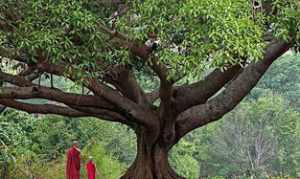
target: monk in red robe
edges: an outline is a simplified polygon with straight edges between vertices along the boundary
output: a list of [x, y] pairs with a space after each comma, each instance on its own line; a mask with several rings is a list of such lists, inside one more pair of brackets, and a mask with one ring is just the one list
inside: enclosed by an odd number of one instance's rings
[[90, 155], [88, 163], [86, 165], [86, 169], [88, 177], [88, 179], [95, 179], [96, 177], [96, 167], [94, 162], [93, 161], [92, 157]]
[[80, 179], [80, 150], [78, 148], [78, 142], [74, 141], [76, 142], [73, 142], [73, 146], [68, 150], [67, 155], [66, 175], [67, 179]]

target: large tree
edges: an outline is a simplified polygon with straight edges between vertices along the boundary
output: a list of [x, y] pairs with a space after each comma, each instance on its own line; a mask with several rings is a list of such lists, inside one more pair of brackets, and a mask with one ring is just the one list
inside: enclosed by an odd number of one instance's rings
[[[168, 160], [168, 152], [184, 135], [195, 129], [217, 120], [230, 111], [246, 96], [274, 61], [291, 48], [299, 49], [300, 32], [299, 34], [300, 5], [298, 0], [266, 0], [262, 1], [240, 0], [181, 0], [134, 0], [130, 1], [112, 0], [68, 0], [64, 1], [44, 0], [0, 0], [0, 54], [3, 64], [0, 77], [3, 82], [0, 95], [0, 104], [32, 113], [53, 114], [75, 117], [90, 116], [127, 125], [135, 131], [137, 138], [137, 157], [122, 179], [167, 179], [182, 178], [170, 166]], [[48, 86], [39, 84], [37, 78], [46, 74], [51, 80], [53, 75], [68, 79], [83, 87], [82, 93], [67, 91], [52, 84]], [[145, 80], [159, 81], [159, 86], [151, 91], [145, 88]], [[54, 102], [42, 104], [29, 103], [28, 99], [34, 98], [46, 99]], [[12, 64], [18, 68], [18, 73], [7, 69], [7, 64]]]

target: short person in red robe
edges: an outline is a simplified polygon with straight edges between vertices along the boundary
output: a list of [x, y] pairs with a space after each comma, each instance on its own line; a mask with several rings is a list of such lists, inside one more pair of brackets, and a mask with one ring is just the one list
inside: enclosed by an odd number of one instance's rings
[[73, 142], [73, 146], [68, 150], [67, 155], [66, 173], [66, 175], [67, 179], [80, 179], [80, 150], [78, 148], [78, 143], [79, 142], [75, 141]]
[[86, 169], [88, 177], [88, 179], [95, 179], [96, 175], [96, 167], [94, 162], [93, 161], [92, 157], [90, 155], [88, 163], [86, 165]]

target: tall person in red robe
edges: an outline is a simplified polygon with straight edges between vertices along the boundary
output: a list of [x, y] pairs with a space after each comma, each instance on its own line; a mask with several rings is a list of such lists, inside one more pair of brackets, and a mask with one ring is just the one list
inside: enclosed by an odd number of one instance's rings
[[80, 179], [80, 150], [78, 148], [78, 143], [79, 142], [75, 141], [73, 142], [73, 146], [68, 150], [67, 155], [66, 173], [66, 175], [67, 179]]
[[95, 179], [96, 177], [96, 167], [94, 162], [93, 161], [92, 157], [90, 155], [88, 163], [86, 165], [86, 169], [88, 177], [88, 179]]

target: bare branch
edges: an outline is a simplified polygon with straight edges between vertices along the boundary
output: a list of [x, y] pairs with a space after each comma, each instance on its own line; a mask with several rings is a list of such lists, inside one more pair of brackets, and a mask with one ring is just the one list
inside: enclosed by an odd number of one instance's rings
[[174, 121], [173, 110], [174, 110], [173, 106], [173, 91], [174, 93], [173, 84], [174, 82], [169, 79], [168, 78], [168, 70], [166, 66], [164, 64], [160, 63], [158, 58], [154, 55], [152, 55], [149, 60], [149, 65], [152, 69], [157, 75], [160, 79], [160, 85], [158, 94], [161, 101], [160, 106], [159, 115], [160, 113], [160, 118], [163, 119], [169, 123], [171, 123], [171, 121]]
[[69, 106], [72, 108], [79, 111], [84, 113], [96, 115], [94, 116], [99, 117], [102, 119], [115, 122], [119, 122], [125, 124], [130, 125], [131, 120], [124, 117], [124, 116], [118, 113], [111, 110], [101, 109], [91, 107], [73, 106]]
[[150, 57], [149, 61], [149, 65], [152, 69], [157, 75], [160, 79], [161, 83], [163, 83], [165, 86], [167, 83], [171, 83], [168, 79], [168, 70], [166, 66], [164, 64], [160, 63], [158, 57], [157, 57], [153, 55], [153, 56]]
[[[95, 100], [100, 100], [96, 102], [95, 101], [94, 105], [102, 101], [107, 101], [106, 104], [110, 104], [114, 106], [120, 110], [122, 110], [132, 116], [132, 120], [133, 119], [137, 120], [135, 122], [141, 123], [143, 124], [152, 126], [156, 122], [153, 120], [147, 120], [144, 116], [144, 112], [155, 119], [154, 115], [150, 109], [140, 106], [129, 99], [121, 95], [117, 92], [98, 82], [94, 79], [86, 79], [86, 86], [91, 90], [98, 96]], [[36, 86], [36, 85], [26, 80], [22, 77], [10, 75], [4, 72], [0, 72], [0, 79], [16, 85], [21, 87]], [[37, 68], [42, 71], [59, 75], [63, 75], [65, 70], [63, 66], [61, 65], [50, 64], [46, 61], [42, 62], [44, 63], [37, 64]], [[47, 95], [41, 91], [37, 94], [42, 95], [42, 98], [50, 99], [51, 98], [56, 101], [60, 101], [67, 104], [72, 101], [74, 102], [74, 100], [67, 100], [63, 99], [68, 95], [66, 94], [60, 94], [60, 96], [54, 96], [59, 92], [54, 90], [52, 91], [48, 89], [48, 92], [56, 93], [51, 96]], [[41, 89], [45, 91], [45, 88], [35, 87], [29, 90], [37, 92]], [[89, 102], [85, 104], [90, 104]]]
[[67, 93], [57, 89], [40, 86], [31, 86], [29, 87], [4, 87], [0, 88], [0, 98], [13, 99], [22, 99], [41, 98], [59, 102], [68, 105], [73, 105], [87, 107], [92, 107], [106, 109], [111, 109], [111, 110], [115, 109], [113, 105], [101, 99], [100, 97], [88, 95], [83, 95], [72, 93]]
[[13, 108], [31, 113], [50, 114], [55, 114], [67, 116], [72, 117], [82, 117], [93, 116], [93, 115], [77, 111], [73, 109], [66, 107], [49, 104], [30, 104], [17, 101], [10, 99], [0, 99], [0, 104]]
[[[0, 89], [0, 102], [3, 98], [6, 101], [0, 104], [6, 105], [8, 101], [6, 100], [11, 100], [8, 104], [15, 104], [17, 103], [12, 103], [13, 99], [24, 99], [41, 98], [50, 100], [60, 102], [67, 105], [72, 106], [72, 108], [76, 108], [77, 112], [71, 109], [69, 116], [76, 116], [80, 117], [85, 116], [92, 116], [112, 121], [116, 121], [128, 124], [128, 120], [113, 110], [116, 110], [114, 106], [97, 96], [83, 95], [76, 94], [72, 93], [66, 93], [61, 91], [57, 89], [44, 87], [40, 86], [30, 86], [28, 87], [4, 87]], [[24, 80], [20, 77], [7, 74], [3, 73], [6, 78], [14, 82], [12, 84], [24, 85]], [[60, 114], [64, 115], [62, 111], [67, 108], [61, 108], [61, 106], [57, 106], [59, 107], [58, 113], [54, 113], [50, 110], [54, 109], [54, 106], [43, 105], [41, 108], [46, 111], [46, 112], [37, 112], [39, 113]], [[7, 106], [30, 112], [31, 108], [28, 109], [27, 104], [24, 104], [25, 108], [17, 108], [17, 106]], [[23, 81], [19, 82], [14, 78], [21, 78]], [[49, 107], [50, 112], [47, 112], [48, 111], [47, 107]], [[31, 107], [37, 106], [36, 104]]]
[[257, 83], [266, 71], [273, 62], [290, 48], [290, 44], [285, 43], [281, 42], [273, 42], [267, 49], [263, 60], [259, 61], [258, 63], [252, 64], [245, 68], [241, 74], [235, 79], [231, 83], [225, 90], [215, 97], [204, 104], [195, 106], [187, 110], [180, 114], [178, 118], [177, 124], [178, 138], [180, 138], [190, 131], [211, 122], [215, 121], [219, 119], [225, 114], [232, 110], [251, 90]]
[[[127, 112], [135, 119], [140, 123], [150, 125], [154, 124], [154, 121], [146, 121], [143, 115], [146, 110], [149, 115], [154, 117], [154, 116], [150, 110], [146, 108], [138, 106], [139, 105], [135, 103], [126, 97], [122, 96], [118, 92], [113, 90], [102, 84], [95, 79], [91, 78], [89, 78], [84, 81], [87, 88], [94, 92], [94, 94], [98, 95], [99, 97], [104, 98], [104, 101], [108, 101], [114, 105], [118, 108]], [[60, 76], [68, 75], [69, 76], [67, 77], [74, 81], [78, 80], [75, 77], [75, 72], [73, 71], [71, 66], [69, 66], [62, 64], [51, 64], [47, 59], [43, 59], [45, 60], [38, 62], [36, 66], [39, 71], [46, 72], [52, 74], [54, 74]], [[10, 77], [3, 74], [3, 77], [8, 78], [7, 80], [9, 80], [15, 84], [19, 86], [29, 86], [33, 84], [24, 84], [26, 80], [22, 78], [20, 78], [21, 82], [17, 81], [18, 82], [15, 82], [16, 78], [8, 79], [12, 77]], [[66, 73], [66, 68], [72, 69], [68, 71], [70, 73]], [[1, 80], [1, 75], [0, 78]]]
[[[214, 95], [233, 79], [242, 71], [240, 65], [235, 65], [224, 71], [220, 69], [216, 69], [207, 76], [204, 79], [192, 84], [183, 86], [177, 87], [175, 91], [175, 97], [176, 109], [179, 113], [193, 106], [198, 105], [205, 103], [208, 99]], [[269, 34], [265, 34], [264, 37], [268, 36], [268, 40], [270, 41], [274, 41], [274, 37]]]
[[159, 90], [155, 90], [151, 92], [146, 94], [148, 100], [150, 104], [154, 103], [159, 97]]
[[[113, 104], [120, 108], [137, 121], [134, 122], [140, 123], [149, 127], [156, 127], [157, 123], [155, 120], [156, 118], [152, 111], [150, 109], [143, 106], [140, 106], [129, 99], [119, 94], [118, 92], [108, 88], [107, 86], [103, 85], [95, 80], [96, 79], [90, 79], [88, 83], [89, 84], [88, 86], [96, 95], [100, 96], [109, 101]], [[145, 118], [145, 115], [149, 116], [147, 117], [149, 118]], [[152, 119], [150, 120], [147, 119]]]
[[212, 72], [202, 80], [192, 84], [176, 88], [175, 95], [176, 109], [179, 113], [193, 106], [205, 103], [205, 102], [222, 88], [227, 83], [234, 78], [236, 74], [238, 74], [240, 70], [240, 65], [236, 65], [224, 71], [217, 69]]
[[55, 105], [51, 104], [32, 104], [21, 102], [11, 99], [0, 99], [0, 104], [16, 109], [28, 112], [29, 113], [50, 114], [54, 114], [72, 117], [96, 117], [105, 120], [127, 124], [128, 123], [127, 119], [118, 114], [111, 111], [105, 110], [101, 110], [93, 108], [85, 108], [85, 110], [82, 109], [78, 110], [73, 109], [68, 107]]
[[146, 106], [149, 104], [146, 97], [144, 92], [140, 86], [139, 85], [133, 73], [124, 65], [118, 65], [108, 70], [108, 71], [104, 76], [104, 80], [114, 86], [126, 97], [138, 104]]
[[17, 76], [11, 75], [7, 73], [0, 71], [0, 79], [3, 81], [13, 84], [17, 86], [25, 87], [26, 86], [33, 86], [34, 84], [30, 81], [26, 80], [25, 78], [21, 76]]

